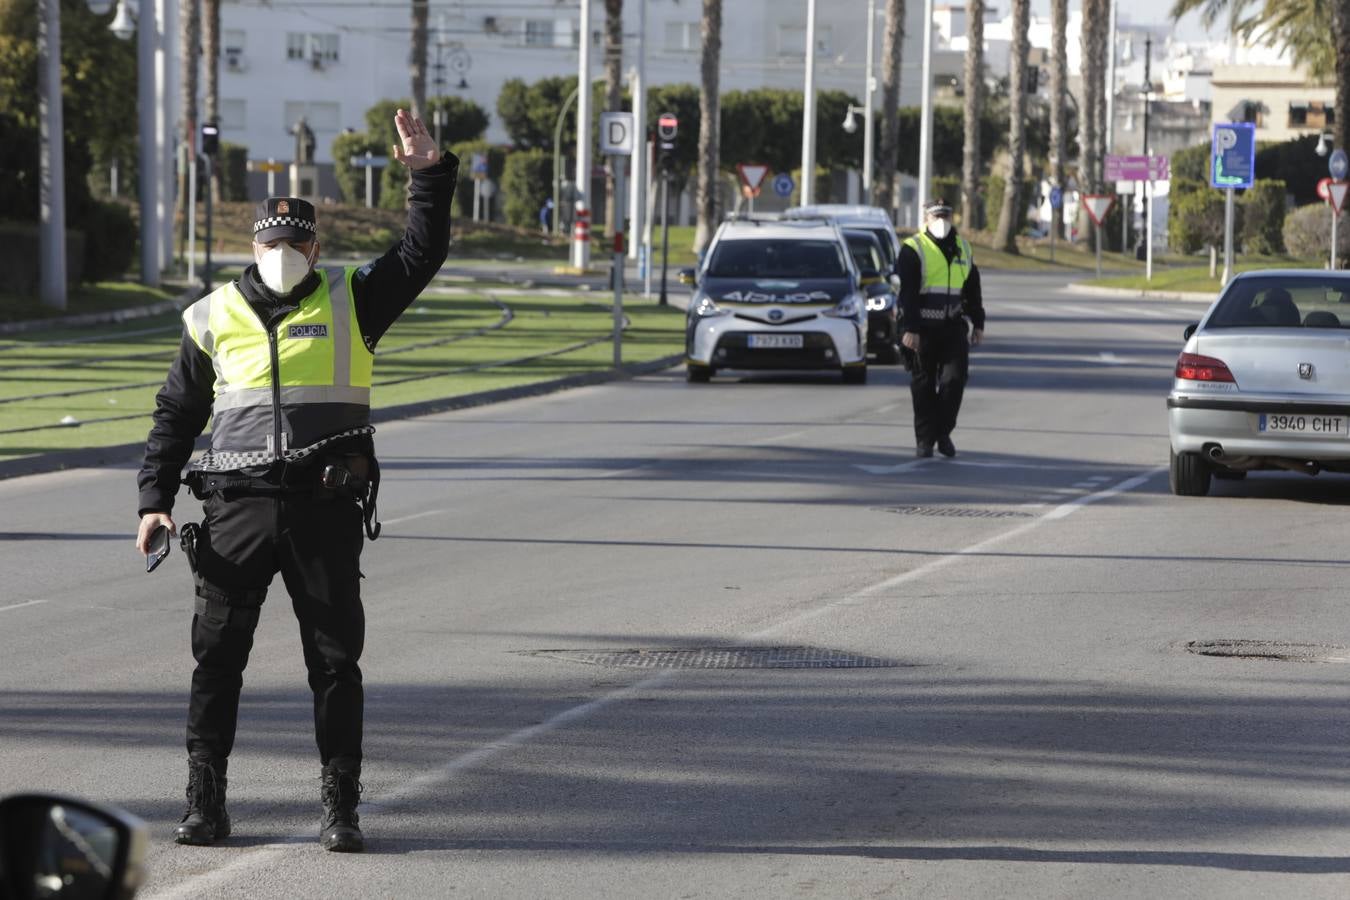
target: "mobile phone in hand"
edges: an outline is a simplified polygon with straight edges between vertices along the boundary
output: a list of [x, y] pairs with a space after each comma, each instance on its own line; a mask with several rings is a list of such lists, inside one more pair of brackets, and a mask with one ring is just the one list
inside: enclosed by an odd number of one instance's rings
[[170, 549], [170, 536], [168, 526], [161, 524], [154, 531], [148, 540], [148, 552], [146, 558], [146, 573], [153, 572], [169, 553]]

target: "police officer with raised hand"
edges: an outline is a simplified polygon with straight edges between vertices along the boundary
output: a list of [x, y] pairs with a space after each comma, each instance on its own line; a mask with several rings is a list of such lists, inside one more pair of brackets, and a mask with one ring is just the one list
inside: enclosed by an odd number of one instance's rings
[[[190, 643], [195, 660], [187, 719], [187, 811], [175, 832], [178, 844], [208, 845], [231, 834], [226, 804], [227, 763], [234, 741], [242, 679], [267, 588], [278, 571], [292, 600], [313, 698], [315, 731], [322, 769], [320, 844], [331, 851], [364, 850], [358, 819], [363, 723], [362, 652], [366, 624], [360, 594], [359, 555], [365, 538], [379, 535], [374, 508], [379, 478], [372, 437], [370, 402], [374, 347], [387, 330], [426, 287], [446, 259], [458, 159], [441, 153], [420, 119], [399, 109], [394, 119], [401, 142], [392, 155], [411, 172], [408, 222], [400, 243], [364, 267], [315, 267], [321, 250], [315, 208], [302, 198], [275, 197], [259, 205], [253, 229], [254, 266], [184, 311], [184, 340], [159, 394], [139, 479], [139, 551], [147, 553], [151, 536], [161, 524], [176, 534], [172, 510], [181, 479], [204, 501], [204, 522], [184, 527], [182, 536], [196, 584]], [[210, 448], [180, 476], [208, 419], [213, 419]]]
[[[981, 344], [985, 322], [979, 273], [974, 263], [971, 244], [957, 234], [951, 220], [952, 210], [945, 200], [935, 199], [924, 207], [924, 229], [903, 242], [897, 262], [903, 320], [902, 342], [911, 374], [911, 390], [916, 440], [916, 457], [931, 458], [935, 446], [947, 458], [957, 454], [952, 438], [968, 376], [969, 348]], [[968, 334], [967, 318], [974, 329]]]

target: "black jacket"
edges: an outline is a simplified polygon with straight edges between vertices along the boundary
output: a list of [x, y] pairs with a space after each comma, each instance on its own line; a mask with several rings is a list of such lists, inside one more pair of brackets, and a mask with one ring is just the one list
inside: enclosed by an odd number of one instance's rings
[[[448, 153], [438, 165], [412, 173], [408, 220], [403, 238], [384, 255], [362, 267], [353, 278], [352, 293], [361, 334], [372, 352], [380, 338], [427, 286], [448, 256], [451, 204], [458, 177], [458, 159]], [[164, 386], [159, 392], [139, 479], [139, 515], [149, 512], [171, 512], [184, 469], [193, 451], [195, 439], [203, 432], [211, 416], [215, 377], [211, 358], [192, 341], [185, 330], [178, 355], [172, 364]], [[255, 264], [248, 267], [236, 284], [264, 323], [271, 324], [296, 309], [296, 301], [314, 291], [320, 277], [314, 273], [286, 297], [274, 294], [260, 281]]]
[[[897, 262], [897, 272], [901, 281], [899, 300], [903, 314], [903, 326], [905, 331], [917, 331], [914, 322], [923, 325], [919, 310], [921, 306], [920, 291], [922, 283], [922, 265], [917, 252], [907, 244], [902, 246]], [[985, 323], [985, 315], [982, 302], [982, 289], [978, 267], [973, 264], [963, 289], [963, 310], [975, 329], [983, 331]], [[954, 229], [943, 239], [935, 242], [949, 262], [956, 254], [958, 249], [956, 229]]]

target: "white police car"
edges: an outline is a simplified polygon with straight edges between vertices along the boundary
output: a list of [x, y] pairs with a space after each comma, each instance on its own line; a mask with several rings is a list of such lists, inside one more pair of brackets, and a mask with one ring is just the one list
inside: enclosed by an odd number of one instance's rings
[[845, 383], [865, 384], [867, 369], [867, 310], [858, 272], [840, 228], [829, 219], [768, 220], [762, 219], [735, 219], [722, 223], [697, 270], [690, 273], [695, 287], [687, 317], [687, 377], [690, 382], [707, 382], [719, 370], [840, 370]]

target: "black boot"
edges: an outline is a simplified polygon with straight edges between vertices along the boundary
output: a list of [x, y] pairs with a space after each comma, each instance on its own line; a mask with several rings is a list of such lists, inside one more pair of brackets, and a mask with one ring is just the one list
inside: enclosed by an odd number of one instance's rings
[[320, 844], [326, 850], [338, 852], [360, 852], [364, 850], [364, 839], [359, 827], [359, 817], [356, 810], [362, 788], [359, 779], [359, 769], [341, 770], [330, 764], [323, 769], [321, 795], [324, 808], [320, 831]]
[[226, 762], [222, 760], [203, 761], [190, 759], [188, 782], [186, 793], [188, 807], [175, 832], [175, 843], [202, 846], [210, 845], [229, 836], [231, 832], [230, 819], [225, 807], [227, 782], [226, 774]]

